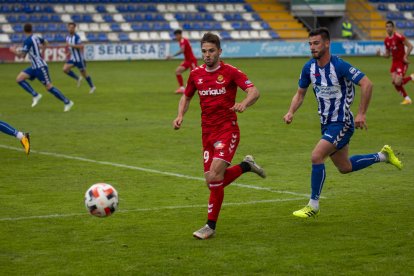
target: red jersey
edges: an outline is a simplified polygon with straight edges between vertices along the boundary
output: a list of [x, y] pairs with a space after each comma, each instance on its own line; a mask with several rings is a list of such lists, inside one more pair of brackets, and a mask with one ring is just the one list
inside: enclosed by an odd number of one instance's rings
[[194, 69], [190, 74], [185, 92], [186, 97], [192, 97], [198, 89], [200, 99], [202, 127], [204, 132], [227, 126], [226, 122], [235, 125], [237, 120], [237, 116], [235, 112], [229, 109], [235, 105], [237, 90], [238, 86], [243, 90], [255, 86], [244, 73], [231, 65], [220, 62], [219, 67], [212, 71], [208, 71], [205, 64]]
[[179, 43], [180, 48], [184, 50], [183, 51], [185, 61], [191, 61], [196, 60], [196, 58], [193, 53], [191, 45], [188, 39], [184, 38], [183, 37]]
[[393, 61], [403, 61], [404, 55], [405, 57], [405, 46], [403, 42], [404, 42], [406, 38], [401, 34], [394, 32], [394, 33], [390, 38], [389, 36], [385, 38], [384, 42], [385, 46], [386, 49], [390, 51], [391, 55], [392, 55]]

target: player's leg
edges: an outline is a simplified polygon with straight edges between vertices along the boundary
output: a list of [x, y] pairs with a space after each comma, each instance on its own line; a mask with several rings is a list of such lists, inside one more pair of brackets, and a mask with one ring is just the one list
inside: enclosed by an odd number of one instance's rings
[[404, 98], [403, 102], [400, 103], [403, 104], [411, 104], [412, 102], [405, 89], [403, 85], [405, 84], [404, 81], [403, 77], [407, 68], [407, 66], [406, 65], [398, 64], [394, 64], [393, 67], [393, 71], [391, 74], [392, 80], [395, 88], [400, 95]]
[[74, 103], [64, 96], [64, 94], [57, 88], [53, 86], [47, 67], [41, 67], [41, 68], [37, 70], [37, 77], [40, 82], [44, 85], [48, 92], [49, 92], [55, 96], [56, 98], [64, 103], [64, 112], [66, 112], [70, 110], [74, 104]]
[[30, 138], [29, 133], [26, 133], [19, 131], [8, 124], [6, 122], [0, 121], [0, 131], [8, 135], [16, 137], [21, 143], [23, 147], [25, 150], [26, 154], [29, 154], [30, 152]]
[[88, 73], [86, 69], [86, 64], [85, 62], [81, 62], [79, 67], [78, 67], [82, 75], [86, 80], [87, 81], [90, 88], [90, 89], [89, 93], [92, 94], [96, 89], [96, 88], [93, 83], [92, 79]]
[[182, 75], [188, 68], [187, 62], [183, 62], [181, 65], [176, 68], [175, 73], [179, 87], [179, 88], [174, 92], [178, 94], [180, 93], [184, 93], [185, 89], [184, 82]]
[[78, 88], [80, 84], [80, 78], [75, 72], [74, 73], [72, 69], [74, 66], [73, 61], [68, 61], [68, 62], [64, 64], [63, 68], [63, 72], [69, 76], [70, 77], [74, 79], [78, 82]]
[[35, 78], [35, 70], [29, 67], [25, 70], [19, 73], [16, 79], [16, 82], [27, 92], [32, 95], [33, 99], [32, 103], [32, 107], [36, 106], [42, 97], [42, 95], [36, 92], [32, 87], [27, 81], [27, 79], [31, 79]]

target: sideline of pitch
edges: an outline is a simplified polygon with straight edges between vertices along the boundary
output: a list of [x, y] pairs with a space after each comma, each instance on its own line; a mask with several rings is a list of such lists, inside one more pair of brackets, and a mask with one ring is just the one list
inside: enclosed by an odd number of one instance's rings
[[[0, 218], [0, 222], [11, 221], [17, 221], [37, 219], [41, 219], [62, 218], [80, 216], [85, 216], [89, 213], [85, 212], [83, 213], [56, 214], [44, 215], [33, 216], [19, 217], [10, 217]], [[189, 205], [173, 206], [169, 206], [149, 208], [141, 208], [133, 209], [119, 210], [115, 213], [145, 212], [157, 211], [168, 210], [186, 209], [195, 208], [205, 208], [207, 204], [200, 204], [196, 205]], [[233, 206], [252, 205], [269, 203], [284, 202], [300, 200], [303, 200], [303, 198], [292, 198], [288, 199], [277, 199], [261, 200], [242, 202], [237, 202], [223, 203], [223, 206]]]
[[[116, 163], [105, 161], [101, 161], [85, 158], [63, 154], [48, 152], [33, 150], [30, 152], [42, 155], [55, 157], [86, 162], [116, 167], [123, 168], [140, 171], [151, 173], [164, 175], [188, 179], [197, 180], [205, 182], [205, 179], [201, 177], [197, 177], [181, 174], [163, 171], [152, 169]], [[271, 188], [257, 186], [235, 182], [230, 185], [250, 189], [259, 190], [282, 194], [287, 194], [309, 198], [309, 194], [304, 194], [288, 191], [279, 190], [275, 190]], [[18, 151], [23, 151], [23, 149], [0, 144], [0, 148]], [[321, 196], [321, 198], [327, 198], [322, 196]]]

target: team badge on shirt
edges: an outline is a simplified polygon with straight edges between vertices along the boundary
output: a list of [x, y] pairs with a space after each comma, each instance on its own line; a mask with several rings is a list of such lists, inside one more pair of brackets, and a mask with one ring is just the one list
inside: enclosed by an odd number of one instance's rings
[[218, 75], [216, 82], [216, 83], [220, 84], [224, 84], [225, 82], [223, 75]]

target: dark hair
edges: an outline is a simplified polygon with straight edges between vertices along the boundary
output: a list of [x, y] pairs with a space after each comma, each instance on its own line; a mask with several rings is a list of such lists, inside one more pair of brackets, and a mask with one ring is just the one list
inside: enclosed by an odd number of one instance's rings
[[218, 49], [221, 49], [221, 45], [219, 36], [210, 32], [204, 34], [200, 42], [202, 47], [203, 43], [211, 43], [216, 45]]
[[71, 26], [72, 24], [75, 28], [76, 27], [76, 23], [72, 22], [70, 22], [66, 25]]
[[174, 31], [174, 35], [180, 34], [181, 35], [182, 34], [182, 30], [180, 29], [178, 29]]
[[386, 22], [386, 25], [390, 24], [393, 28], [395, 26], [393, 21], [389, 20]]
[[24, 24], [24, 25], [23, 29], [25, 33], [31, 33], [33, 28], [32, 25], [33, 24], [28, 23]]
[[310, 31], [309, 36], [310, 37], [314, 36], [321, 35], [322, 39], [325, 40], [329, 40], [330, 42], [330, 35], [329, 30], [325, 27], [319, 27], [321, 28], [317, 28]]

